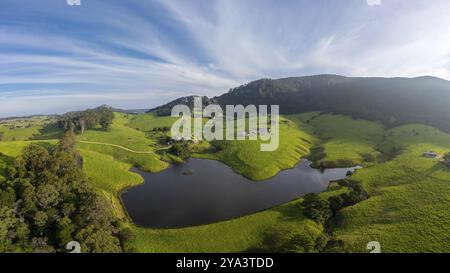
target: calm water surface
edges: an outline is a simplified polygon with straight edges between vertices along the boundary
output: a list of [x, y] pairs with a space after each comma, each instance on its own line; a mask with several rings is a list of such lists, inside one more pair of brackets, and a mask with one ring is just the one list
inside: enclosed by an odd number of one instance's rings
[[[185, 164], [175, 165], [159, 173], [153, 174], [133, 169], [133, 171], [141, 175], [145, 180], [144, 184], [130, 188], [122, 193], [121, 197], [128, 214], [136, 224], [147, 227], [160, 228], [175, 228], [200, 225], [231, 219], [250, 214], [285, 203], [309, 193], [323, 192], [331, 181], [345, 178], [348, 170], [353, 171], [357, 168], [347, 168], [327, 169], [323, 173], [310, 167], [310, 161], [302, 160], [295, 168], [283, 171], [276, 176], [268, 180], [255, 182], [233, 172], [231, 168], [218, 161], [202, 159], [189, 159]], [[187, 170], [193, 170], [193, 175], [185, 175]]]

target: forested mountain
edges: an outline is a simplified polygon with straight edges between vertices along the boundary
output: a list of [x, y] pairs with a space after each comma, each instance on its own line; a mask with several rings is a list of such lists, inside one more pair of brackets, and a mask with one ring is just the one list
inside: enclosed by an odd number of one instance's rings
[[[232, 89], [227, 93], [212, 99], [222, 105], [249, 104], [265, 104], [269, 105], [278, 104], [282, 114], [288, 114], [318, 111], [349, 115], [358, 118], [380, 121], [389, 126], [394, 126], [407, 123], [422, 123], [432, 125], [450, 133], [450, 82], [442, 79], [431, 77], [405, 78], [353, 78], [334, 75], [315, 75], [317, 76], [296, 77], [273, 80], [269, 79], [263, 79]], [[170, 111], [160, 112], [160, 114], [170, 114]], [[163, 106], [157, 109], [168, 108]]]
[[[197, 96], [188, 96], [186, 97], [179, 98], [170, 102], [166, 104], [152, 109], [147, 112], [155, 112], [160, 116], [166, 116], [171, 115], [171, 111], [174, 105], [187, 105], [192, 109], [194, 105], [194, 98]], [[203, 106], [209, 105], [212, 101], [212, 100], [205, 96], [202, 97], [202, 102]]]

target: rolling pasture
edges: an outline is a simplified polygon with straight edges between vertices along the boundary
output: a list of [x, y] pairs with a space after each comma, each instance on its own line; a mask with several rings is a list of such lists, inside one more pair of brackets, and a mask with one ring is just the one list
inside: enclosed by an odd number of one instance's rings
[[[259, 141], [234, 141], [228, 143], [222, 151], [213, 151], [210, 144], [204, 142], [196, 145], [194, 156], [219, 160], [233, 168], [238, 173], [255, 180], [264, 179], [276, 175], [280, 170], [293, 167], [301, 157], [307, 157], [312, 149], [319, 146], [323, 148], [322, 161], [328, 166], [361, 164], [366, 167], [358, 171], [352, 179], [362, 184], [370, 195], [370, 199], [344, 209], [334, 219], [330, 227], [333, 239], [342, 241], [342, 247], [336, 251], [366, 252], [366, 244], [370, 241], [379, 241], [384, 252], [446, 252], [450, 247], [450, 212], [450, 170], [440, 162], [439, 158], [426, 158], [422, 156], [427, 150], [442, 154], [450, 151], [450, 135], [429, 126], [413, 124], [388, 129], [376, 122], [356, 120], [347, 116], [315, 113], [285, 116], [280, 123], [280, 148], [274, 152], [259, 152]], [[174, 118], [158, 117], [152, 114], [131, 115], [116, 113], [111, 130], [105, 131], [98, 129], [90, 130], [78, 137], [78, 148], [84, 159], [84, 169], [94, 186], [110, 201], [111, 207], [135, 235], [134, 248], [140, 252], [240, 252], [261, 247], [268, 231], [283, 228], [314, 238], [322, 236], [324, 227], [304, 217], [300, 199], [272, 209], [237, 219], [204, 226], [164, 230], [137, 227], [127, 218], [118, 196], [123, 189], [144, 182], [140, 176], [128, 170], [134, 165], [146, 171], [157, 172], [170, 166], [156, 149], [161, 148], [159, 140], [150, 133], [154, 128], [169, 127]], [[6, 136], [0, 143], [0, 177], [5, 174], [5, 169], [27, 144], [35, 142], [52, 144], [56, 141], [47, 135], [48, 140], [27, 140], [46, 136], [42, 126], [17, 132], [0, 124], [0, 129]], [[341, 193], [347, 189], [333, 183], [327, 191], [320, 195], [324, 198]]]

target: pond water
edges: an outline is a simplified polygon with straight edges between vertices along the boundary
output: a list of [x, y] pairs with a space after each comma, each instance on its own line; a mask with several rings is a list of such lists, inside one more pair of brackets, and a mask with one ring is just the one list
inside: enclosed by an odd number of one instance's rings
[[145, 180], [144, 184], [129, 188], [120, 195], [130, 217], [137, 225], [156, 228], [176, 228], [201, 225], [235, 218], [247, 215], [283, 204], [309, 193], [316, 193], [324, 191], [328, 186], [329, 182], [345, 178], [348, 171], [353, 171], [359, 167], [327, 169], [323, 172], [310, 167], [310, 162], [304, 159], [292, 169], [282, 171], [274, 177], [263, 181], [252, 181], [232, 171], [230, 167], [218, 161], [192, 158], [182, 165], [174, 165], [160, 173], [152, 174], [133, 169], [133, 171], [141, 175]]

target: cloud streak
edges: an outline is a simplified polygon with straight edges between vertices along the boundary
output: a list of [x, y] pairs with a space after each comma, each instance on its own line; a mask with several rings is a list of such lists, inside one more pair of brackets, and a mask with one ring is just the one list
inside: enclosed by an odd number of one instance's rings
[[151, 107], [177, 97], [193, 94], [213, 96], [251, 80], [324, 73], [333, 73], [354, 76], [410, 76], [431, 75], [450, 79], [450, 19], [446, 13], [450, 8], [450, 2], [437, 0], [432, 3], [393, 0], [384, 2], [375, 9], [368, 5], [377, 5], [379, 1], [352, 0], [326, 1], [240, 1], [228, 0], [206, 1], [117, 1], [84, 1], [80, 7], [68, 7], [62, 0], [60, 6], [53, 1], [3, 0], [0, 7], [0, 116], [40, 113], [52, 113], [80, 109], [106, 103], [117, 107], [136, 108]]
[[370, 6], [378, 6], [382, 4], [382, 0], [366, 0], [367, 4]]

